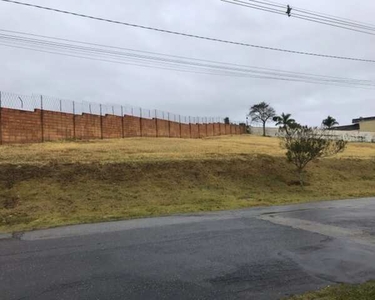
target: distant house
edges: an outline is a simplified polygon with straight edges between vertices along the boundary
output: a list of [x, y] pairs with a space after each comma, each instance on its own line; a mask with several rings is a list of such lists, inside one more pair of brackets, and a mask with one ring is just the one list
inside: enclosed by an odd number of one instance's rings
[[363, 132], [375, 132], [375, 116], [371, 117], [370, 117], [354, 119], [352, 121], [353, 124], [358, 124], [359, 126], [359, 130]]
[[375, 132], [375, 116], [371, 117], [364, 117], [366, 118], [361, 117], [356, 119], [353, 119], [352, 122], [353, 124], [350, 125], [336, 126], [331, 129], [336, 130], [351, 131], [370, 132]]

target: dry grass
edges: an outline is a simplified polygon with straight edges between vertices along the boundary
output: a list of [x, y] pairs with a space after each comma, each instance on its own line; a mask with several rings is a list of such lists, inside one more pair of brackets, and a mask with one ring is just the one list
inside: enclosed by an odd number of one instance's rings
[[326, 159], [310, 165], [308, 169], [307, 186], [303, 189], [294, 184], [295, 176], [293, 167], [286, 162], [277, 139], [248, 136], [235, 136], [195, 140], [173, 139], [133, 139], [79, 142], [56, 142], [42, 144], [7, 146], [1, 148], [0, 161], [0, 231], [27, 230], [69, 224], [151, 216], [185, 212], [208, 211], [266, 205], [285, 204], [319, 200], [375, 196], [375, 144], [350, 144], [348, 150], [337, 158]]
[[331, 286], [316, 292], [309, 293], [299, 296], [295, 296], [288, 299], [291, 300], [371, 300], [375, 299], [375, 281], [371, 281], [360, 285], [346, 285], [342, 284], [342, 285]]
[[[252, 154], [264, 154], [272, 156], [283, 156], [284, 152], [279, 146], [279, 140], [275, 138], [267, 138], [249, 135], [245, 136], [220, 137], [201, 139], [138, 138], [103, 140], [95, 140], [87, 142], [54, 142], [38, 144], [3, 146], [1, 149], [0, 159], [0, 163], [31, 164], [42, 164], [55, 161], [62, 163], [89, 163], [93, 162], [108, 163], [114, 163], [137, 161], [154, 161], [220, 159], [234, 158]], [[375, 158], [375, 144], [358, 144], [352, 143], [344, 153], [339, 156], [343, 158], [351, 157], [364, 159], [369, 158]]]

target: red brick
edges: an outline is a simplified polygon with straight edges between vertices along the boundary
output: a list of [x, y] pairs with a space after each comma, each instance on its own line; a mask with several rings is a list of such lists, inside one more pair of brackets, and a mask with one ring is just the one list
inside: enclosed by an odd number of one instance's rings
[[180, 136], [180, 124], [176, 122], [170, 121], [170, 137], [172, 137], [179, 138]]
[[124, 120], [124, 133], [125, 137], [140, 137], [141, 135], [141, 122], [139, 117], [125, 115]]
[[181, 138], [190, 138], [190, 128], [189, 124], [181, 124]]
[[156, 119], [157, 132], [157, 136], [160, 137], [169, 137], [169, 121], [166, 120]]
[[122, 118], [119, 116], [111, 115], [107, 115], [102, 117], [103, 134], [103, 138], [119, 138], [123, 137], [122, 122]]
[[80, 139], [94, 139], [101, 138], [102, 136], [101, 122], [101, 118], [99, 115], [95, 115], [87, 114], [83, 113], [85, 114], [75, 116], [75, 138]]
[[141, 121], [141, 136], [144, 137], [156, 137], [156, 124], [155, 119], [150, 119], [142, 118]]
[[3, 143], [27, 143], [65, 139], [71, 139], [75, 138], [80, 139], [115, 138], [128, 137], [167, 137], [198, 138], [228, 134], [241, 134], [246, 132], [245, 126], [233, 125], [217, 123], [203, 124], [186, 124], [158, 119], [153, 119], [141, 118], [127, 115], [123, 117], [111, 115], [102, 116], [89, 114], [75, 115], [67, 113], [35, 110], [36, 111], [24, 111], [5, 108], [1, 108], [1, 133]]
[[199, 137], [202, 138], [207, 136], [207, 129], [206, 124], [198, 124], [199, 126]]

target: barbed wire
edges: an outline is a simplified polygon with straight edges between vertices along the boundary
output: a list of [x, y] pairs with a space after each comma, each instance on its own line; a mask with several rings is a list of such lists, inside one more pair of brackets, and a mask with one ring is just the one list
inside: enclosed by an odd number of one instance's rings
[[[187, 124], [198, 124], [221, 123], [225, 123], [223, 117], [217, 117], [187, 116], [155, 109], [147, 109], [136, 106], [115, 104], [104, 104], [88, 101], [75, 101], [51, 96], [34, 94], [29, 95], [0, 91], [0, 107], [3, 108], [14, 109], [28, 111], [43, 110], [55, 112], [68, 113], [77, 115], [88, 114], [103, 116], [107, 115], [122, 116], [129, 116], [140, 117], [146, 119], [158, 119]], [[244, 123], [244, 121], [231, 121], [232, 124], [237, 124]]]

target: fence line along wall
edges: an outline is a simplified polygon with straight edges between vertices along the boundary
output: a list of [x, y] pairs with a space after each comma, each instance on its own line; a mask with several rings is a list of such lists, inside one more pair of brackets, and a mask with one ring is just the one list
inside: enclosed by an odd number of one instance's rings
[[[330, 130], [330, 131], [326, 133], [326, 136], [330, 138], [338, 138], [342, 139], [346, 141], [355, 142], [368, 142], [375, 143], [375, 133], [371, 132], [351, 131], [346, 131]], [[273, 137], [277, 137], [279, 133], [279, 128], [267, 127], [266, 130], [266, 135], [269, 136]], [[261, 127], [251, 127], [251, 134], [258, 135], [260, 136], [263, 135], [263, 128]]]
[[59, 140], [80, 139], [101, 139], [135, 137], [152, 137], [197, 138], [229, 134], [240, 134], [245, 133], [245, 126], [234, 124], [224, 124], [223, 119], [217, 118], [188, 117], [155, 110], [149, 110], [131, 106], [105, 105], [88, 102], [77, 102], [37, 95], [29, 96], [0, 92], [0, 144], [23, 143], [30, 143]]

